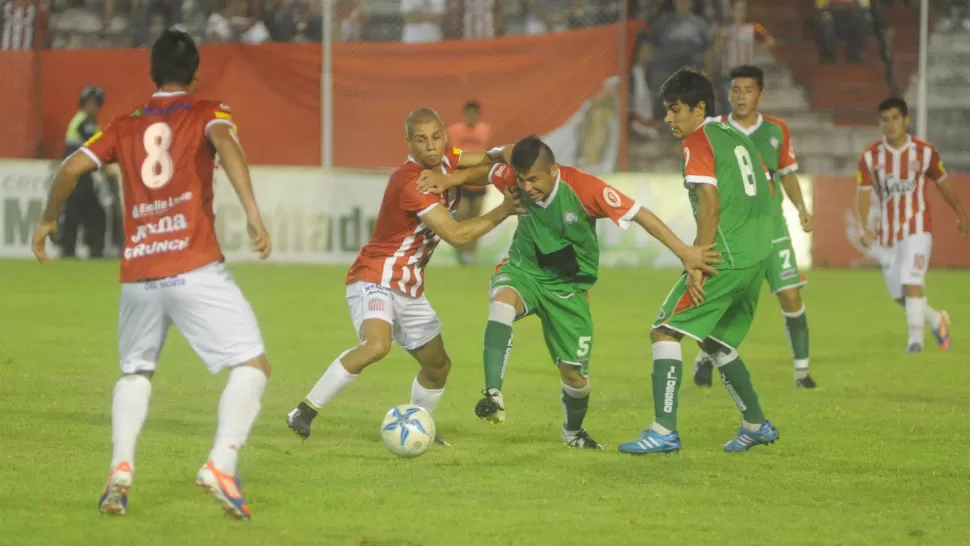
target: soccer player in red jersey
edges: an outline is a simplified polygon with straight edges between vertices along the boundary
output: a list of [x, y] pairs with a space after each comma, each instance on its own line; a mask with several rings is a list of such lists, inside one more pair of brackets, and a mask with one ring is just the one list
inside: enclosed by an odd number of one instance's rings
[[[926, 273], [929, 265], [933, 239], [930, 209], [926, 197], [927, 181], [934, 181], [943, 198], [957, 214], [959, 231], [965, 238], [970, 232], [970, 219], [947, 175], [940, 155], [932, 144], [907, 133], [906, 128], [910, 121], [906, 102], [900, 98], [888, 98], [879, 105], [880, 124], [884, 137], [864, 149], [860, 157], [857, 176], [858, 190], [857, 213], [865, 229], [861, 242], [874, 255], [880, 257], [885, 282], [892, 298], [904, 306], [909, 331], [908, 352], [922, 352], [924, 337], [924, 323], [932, 331], [942, 351], [948, 351], [951, 347], [949, 316], [945, 311], [936, 311], [928, 305], [924, 290]], [[868, 220], [873, 192], [880, 210], [874, 231]]]
[[271, 371], [255, 314], [224, 264], [224, 258], [216, 238], [213, 208], [213, 176], [216, 153], [242, 204], [254, 249], [263, 260], [271, 253], [271, 243], [255, 199], [244, 154], [236, 136], [231, 109], [220, 101], [200, 100], [189, 94], [194, 88], [200, 59], [196, 45], [187, 34], [169, 29], [160, 36], [151, 49], [151, 76], [158, 89], [146, 102], [114, 120], [63, 162], [56, 174], [45, 211], [33, 238], [34, 252], [41, 263], [46, 262], [45, 240], [56, 231], [56, 217], [81, 175], [113, 162], [120, 166], [127, 209], [124, 218], [125, 239], [120, 268], [119, 352], [122, 376], [114, 388], [112, 411], [113, 453], [109, 478], [99, 501], [100, 511], [125, 515], [133, 474], [135, 445], [147, 413], [154, 372], [170, 326], [174, 324], [213, 374], [229, 368], [229, 380], [220, 401], [215, 446], [197, 475], [197, 484], [209, 491], [235, 518], [250, 519], [250, 511], [239, 488], [237, 457], [259, 412], [260, 402]]
[[346, 295], [351, 317], [361, 343], [338, 356], [304, 399], [285, 419], [290, 429], [305, 438], [310, 435], [312, 421], [324, 405], [355, 380], [366, 367], [385, 358], [394, 340], [419, 362], [421, 369], [412, 384], [410, 403], [432, 412], [440, 401], [452, 363], [444, 348], [439, 319], [424, 294], [424, 270], [440, 240], [458, 248], [483, 236], [518, 211], [518, 202], [511, 192], [506, 192], [504, 202], [484, 215], [462, 222], [452, 219], [461, 199], [460, 188], [455, 188], [441, 195], [420, 192], [416, 184], [423, 171], [433, 169], [446, 173], [468, 168], [468, 176], [486, 178], [493, 161], [504, 159], [503, 147], [489, 152], [465, 152], [448, 146], [445, 125], [434, 110], [423, 108], [412, 112], [406, 122], [406, 137], [411, 155], [390, 177], [371, 239], [361, 250], [346, 279]]

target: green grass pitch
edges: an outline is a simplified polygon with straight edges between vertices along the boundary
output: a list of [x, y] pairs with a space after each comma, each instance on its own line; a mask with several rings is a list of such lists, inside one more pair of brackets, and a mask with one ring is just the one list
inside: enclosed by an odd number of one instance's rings
[[[505, 387], [509, 421], [499, 428], [478, 421], [472, 411], [483, 383], [481, 357], [488, 269], [431, 268], [428, 295], [443, 319], [445, 342], [454, 364], [446, 395], [436, 414], [439, 431], [453, 444], [412, 460], [394, 458], [380, 442], [379, 425], [389, 407], [407, 402], [416, 364], [397, 347], [324, 410], [305, 443], [286, 428], [283, 419], [338, 354], [355, 343], [344, 299], [344, 267], [241, 265], [231, 268], [259, 316], [274, 370], [260, 416], [240, 463], [245, 492], [255, 517], [250, 523], [230, 520], [194, 484], [194, 474], [205, 459], [215, 432], [217, 403], [226, 376], [210, 377], [179, 335], [171, 335], [155, 380], [148, 420], [139, 444], [128, 516], [104, 517], [95, 508], [110, 459], [110, 400], [116, 376], [117, 264], [0, 262], [0, 545], [389, 545], [744, 544], [801, 545], [970, 544], [970, 333], [970, 273], [939, 271], [928, 276], [930, 303], [950, 311], [955, 328], [953, 352], [940, 354], [927, 332], [927, 353], [906, 355], [904, 310], [889, 300], [878, 271], [811, 272], [805, 293], [812, 338], [812, 370], [821, 387], [817, 392], [797, 391], [778, 303], [765, 290], [756, 323], [741, 351], [750, 367], [766, 413], [781, 430], [780, 442], [735, 456], [720, 450], [735, 433], [741, 417], [717, 379], [713, 389], [700, 390], [684, 377], [679, 425], [685, 448], [678, 454], [637, 458], [616, 453], [617, 444], [632, 438], [651, 421], [649, 326], [678, 272], [650, 270], [606, 270], [591, 295], [596, 328], [591, 368], [592, 400], [586, 428], [608, 448], [606, 452], [571, 451], [560, 442], [561, 409], [557, 373], [546, 356], [537, 319], [519, 322]], [[685, 343], [686, 371], [697, 349]]]

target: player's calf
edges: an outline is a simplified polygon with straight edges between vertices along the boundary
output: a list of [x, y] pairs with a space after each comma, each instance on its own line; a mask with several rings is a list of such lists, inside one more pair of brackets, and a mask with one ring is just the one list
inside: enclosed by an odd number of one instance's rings
[[712, 387], [713, 381], [713, 358], [702, 349], [698, 353], [694, 363], [693, 378], [695, 384], [699, 387]]

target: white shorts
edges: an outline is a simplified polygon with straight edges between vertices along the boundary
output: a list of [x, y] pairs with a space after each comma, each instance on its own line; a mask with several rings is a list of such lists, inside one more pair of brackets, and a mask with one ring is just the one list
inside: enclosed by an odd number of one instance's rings
[[411, 297], [375, 283], [356, 282], [346, 286], [346, 296], [352, 320], [359, 339], [362, 333], [361, 329], [364, 321], [370, 319], [380, 319], [392, 325], [392, 337], [404, 350], [413, 351], [426, 345], [441, 333], [441, 324], [436, 313], [425, 296]]
[[211, 373], [252, 360], [265, 352], [260, 330], [252, 309], [223, 263], [213, 263], [189, 272], [160, 280], [122, 284], [119, 311], [119, 348], [121, 369], [124, 374], [155, 370], [170, 326], [174, 324]]
[[903, 286], [925, 286], [925, 277], [928, 269], [932, 246], [932, 233], [921, 233], [919, 234], [911, 235], [902, 240], [895, 243], [893, 247], [884, 250], [882, 262], [883, 274], [887, 288], [892, 298], [897, 300], [904, 297]]

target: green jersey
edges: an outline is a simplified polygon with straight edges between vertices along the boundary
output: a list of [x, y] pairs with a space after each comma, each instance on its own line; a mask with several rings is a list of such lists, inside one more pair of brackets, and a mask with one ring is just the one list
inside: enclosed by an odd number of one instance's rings
[[734, 127], [716, 120], [709, 120], [682, 141], [684, 176], [694, 214], [698, 215], [698, 202], [697, 187], [702, 183], [716, 186], [720, 204], [720, 214], [715, 238], [716, 250], [720, 252], [724, 263], [715, 267], [722, 269], [739, 269], [753, 267], [765, 260], [771, 252], [771, 245], [777, 213], [768, 177], [755, 146], [750, 139]]
[[780, 183], [783, 176], [787, 174], [798, 170], [798, 164], [787, 125], [781, 118], [759, 114], [757, 123], [749, 128], [744, 128], [731, 116], [723, 116], [722, 121], [730, 124], [749, 137], [754, 144], [762, 158], [766, 167], [776, 183], [776, 208], [780, 212], [784, 196], [783, 189]]
[[[585, 291], [595, 283], [598, 277], [599, 247], [596, 232], [596, 219], [609, 218], [625, 230], [640, 208], [639, 204], [598, 178], [573, 167], [560, 167], [557, 180], [550, 194], [542, 202], [534, 202], [521, 191], [520, 202], [526, 213], [518, 217], [518, 223], [509, 251], [508, 261], [528, 273], [541, 284], [554, 285], [562, 291], [571, 292]], [[496, 164], [489, 173], [489, 181], [500, 190], [518, 188], [514, 170], [505, 164]]]

